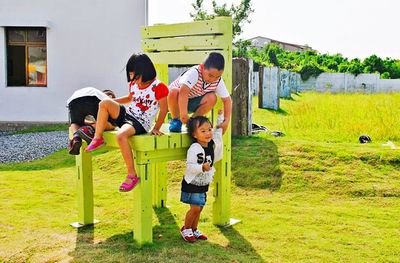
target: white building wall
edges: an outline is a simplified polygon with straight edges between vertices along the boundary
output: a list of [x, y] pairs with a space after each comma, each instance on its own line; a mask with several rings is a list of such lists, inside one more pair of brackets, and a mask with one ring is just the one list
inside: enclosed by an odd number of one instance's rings
[[[125, 67], [126, 62], [132, 53], [140, 51], [140, 27], [145, 24], [147, 13], [145, 0], [119, 0], [115, 1], [99, 0], [72, 1], [68, 0], [37, 0], [33, 1], [19, 0], [0, 0], [0, 122], [37, 121], [51, 122], [68, 121], [68, 115], [66, 105], [66, 101], [74, 90], [87, 86], [91, 86], [101, 89], [113, 89], [118, 96], [127, 95], [127, 85]], [[6, 56], [5, 30], [6, 26], [47, 26], [47, 62], [48, 70], [47, 87], [6, 87]]]

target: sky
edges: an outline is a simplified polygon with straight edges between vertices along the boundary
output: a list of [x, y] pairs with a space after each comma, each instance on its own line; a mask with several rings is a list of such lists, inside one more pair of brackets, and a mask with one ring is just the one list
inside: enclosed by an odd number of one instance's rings
[[[373, 54], [377, 55], [383, 58], [387, 57], [400, 59], [400, 1], [396, 0], [307, 0], [298, 1], [294, 0], [252, 0], [252, 7], [254, 11], [250, 16], [251, 22], [244, 25], [244, 31], [239, 38], [246, 39], [258, 36], [262, 36], [280, 41], [297, 44], [306, 44], [322, 53], [335, 54], [339, 53], [346, 57], [363, 59]], [[149, 0], [149, 25], [160, 23], [175, 23], [192, 21], [189, 14], [194, 10], [191, 5], [195, 0]], [[241, 0], [217, 0], [217, 4], [239, 4]], [[211, 10], [211, 0], [204, 0], [204, 6]]]

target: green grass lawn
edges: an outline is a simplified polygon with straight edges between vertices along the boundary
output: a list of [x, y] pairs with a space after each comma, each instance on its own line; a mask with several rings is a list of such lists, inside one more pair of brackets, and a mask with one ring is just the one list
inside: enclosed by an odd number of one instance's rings
[[68, 130], [69, 125], [67, 124], [60, 123], [58, 124], [49, 124], [45, 125], [37, 126], [30, 127], [15, 131], [14, 134], [21, 134], [39, 132], [60, 131], [64, 131]]
[[295, 139], [316, 140], [327, 142], [358, 142], [358, 137], [362, 134], [369, 134], [374, 142], [385, 142], [388, 140], [400, 141], [400, 94], [338, 94], [302, 93], [297, 95], [293, 94], [290, 100], [281, 99], [281, 108], [277, 111], [258, 109], [256, 104], [257, 98], [253, 100], [253, 107], [254, 121], [264, 125], [271, 129], [284, 131], [290, 137]]
[[[290, 126], [297, 110], [312, 101], [317, 107], [331, 105], [332, 111], [336, 110], [336, 104], [322, 103], [333, 99], [328, 95], [310, 93], [282, 101], [282, 109], [278, 114], [268, 110], [257, 109], [254, 113], [256, 122], [266, 125], [270, 128], [283, 130], [288, 136], [277, 138], [264, 134], [233, 139], [232, 160], [233, 181], [232, 192], [232, 217], [242, 219], [241, 223], [229, 228], [220, 228], [212, 224], [212, 197], [211, 193], [199, 226], [209, 237], [209, 241], [192, 244], [184, 243], [179, 233], [187, 207], [179, 202], [180, 186], [184, 165], [182, 161], [170, 162], [168, 168], [168, 209], [155, 209], [153, 219], [154, 244], [139, 248], [132, 240], [132, 193], [122, 194], [118, 192], [119, 185], [124, 176], [124, 167], [120, 152], [116, 151], [95, 155], [94, 163], [95, 216], [102, 221], [95, 226], [77, 230], [68, 225], [77, 219], [77, 210], [74, 171], [74, 158], [61, 151], [43, 159], [29, 163], [0, 165], [0, 262], [45, 262], [64, 261], [87, 262], [306, 262], [400, 262], [400, 151], [380, 146], [388, 139], [398, 142], [395, 132], [388, 129], [388, 135], [369, 134], [374, 138], [372, 144], [357, 144], [359, 130], [346, 133], [331, 139], [341, 125], [339, 120], [324, 136], [317, 132], [325, 130], [316, 126]], [[400, 96], [387, 95], [392, 104], [399, 105]], [[352, 114], [345, 118], [338, 114], [332, 116], [351, 122]], [[339, 99], [357, 101], [353, 95]], [[306, 130], [315, 131], [307, 136]], [[348, 107], [349, 113], [356, 110]], [[374, 128], [377, 122], [370, 122]]]

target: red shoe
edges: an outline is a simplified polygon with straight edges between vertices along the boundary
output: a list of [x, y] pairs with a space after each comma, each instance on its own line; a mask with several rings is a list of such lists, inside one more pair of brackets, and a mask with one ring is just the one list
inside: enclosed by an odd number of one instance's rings
[[184, 228], [184, 225], [181, 229], [181, 235], [183, 239], [187, 242], [188, 242], [192, 243], [196, 241], [196, 239], [191, 228], [187, 229]]
[[85, 150], [86, 152], [90, 152], [95, 150], [105, 145], [104, 139], [102, 138], [94, 138], [92, 141]]
[[78, 129], [77, 132], [76, 132], [78, 136], [84, 140], [89, 144], [90, 144], [93, 138], [95, 133], [95, 129], [92, 126], [88, 125], [87, 126], [83, 126]]
[[126, 192], [130, 191], [138, 184], [139, 180], [139, 178], [135, 175], [127, 175], [127, 177], [126, 178], [131, 180], [131, 183], [129, 183], [123, 182], [120, 186], [119, 191], [122, 192]]
[[197, 229], [193, 231], [193, 233], [196, 239], [205, 240], [209, 239], [207, 237], [207, 236], [202, 233]]

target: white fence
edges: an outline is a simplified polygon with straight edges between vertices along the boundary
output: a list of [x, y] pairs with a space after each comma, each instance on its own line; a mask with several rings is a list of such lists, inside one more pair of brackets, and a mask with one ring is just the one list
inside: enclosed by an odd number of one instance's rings
[[[289, 92], [310, 91], [340, 93], [381, 93], [400, 92], [400, 79], [380, 79], [379, 74], [360, 74], [356, 76], [352, 74], [344, 73], [323, 73], [316, 77], [311, 77], [305, 81], [301, 80], [300, 74], [281, 69], [279, 70], [280, 88], [280, 97], [286, 98], [290, 96]], [[252, 61], [248, 64], [251, 68], [249, 78], [249, 84], [253, 95], [259, 95], [259, 91], [260, 81], [259, 72], [254, 72], [252, 69]]]
[[316, 78], [311, 76], [307, 81], [303, 81], [301, 85], [301, 90], [310, 90], [322, 92], [343, 93], [351, 93], [355, 92], [368, 93], [377, 93], [400, 92], [400, 79], [380, 79], [379, 74], [360, 74], [356, 76], [352, 74], [344, 73], [322, 73]]

